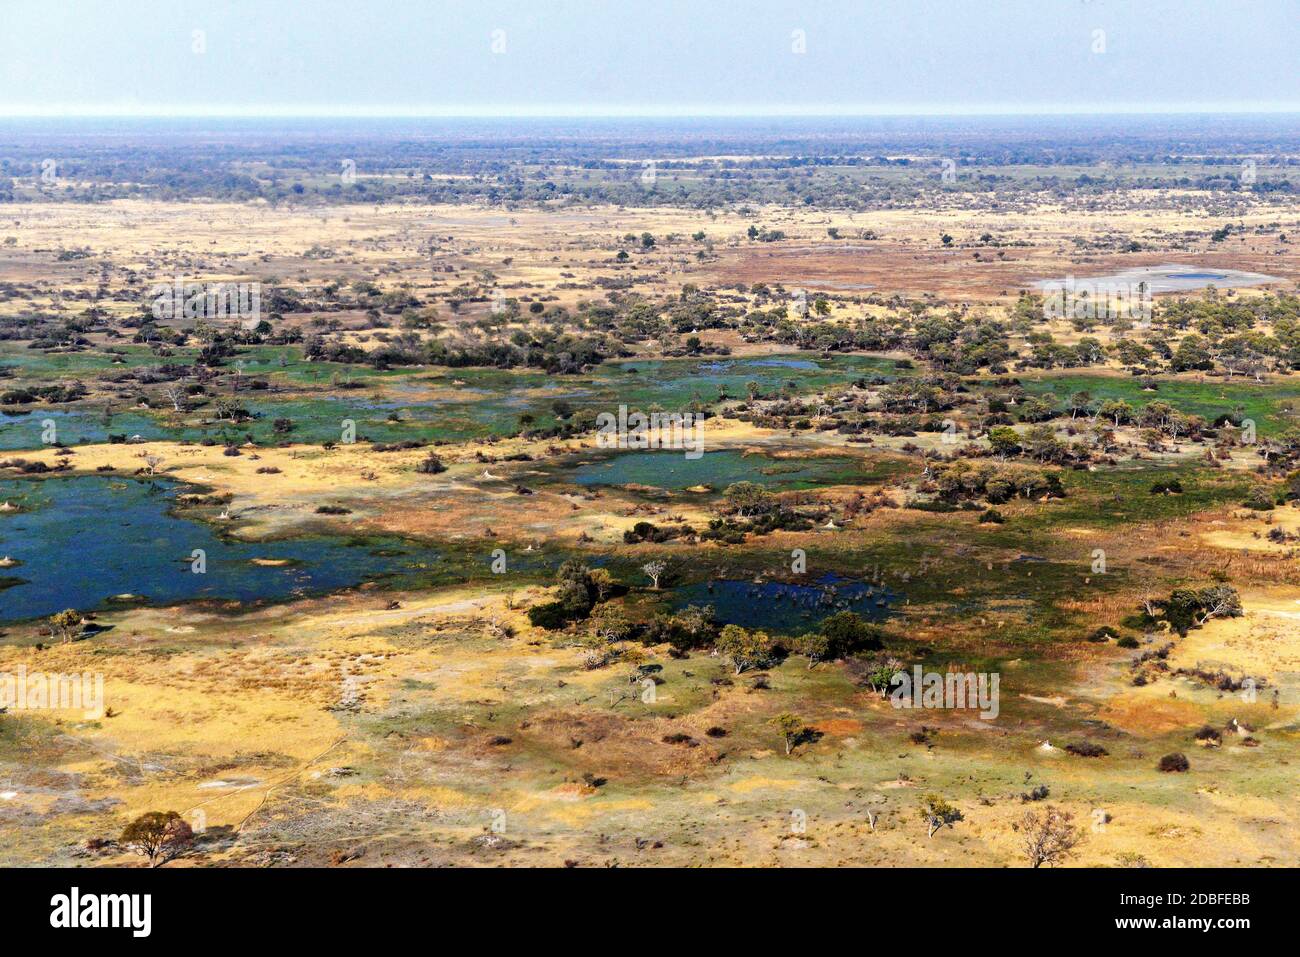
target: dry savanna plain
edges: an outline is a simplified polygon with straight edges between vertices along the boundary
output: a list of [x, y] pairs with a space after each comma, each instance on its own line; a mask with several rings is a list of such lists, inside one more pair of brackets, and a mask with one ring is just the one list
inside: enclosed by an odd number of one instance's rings
[[[417, 149], [383, 164], [273, 161], [233, 135], [219, 174], [202, 182], [161, 137], [151, 163], [111, 165], [75, 143], [56, 183], [19, 149], [0, 171], [0, 646], [0, 862], [7, 865], [258, 866], [1295, 866], [1300, 860], [1300, 209], [1295, 136], [1255, 149], [1079, 153], [1069, 166], [969, 145], [951, 177], [935, 153], [876, 144], [797, 163], [771, 143], [682, 146], [561, 144], [421, 166]], [[686, 447], [607, 432], [619, 409], [685, 416]], [[204, 294], [225, 283], [256, 292], [255, 313], [168, 307], [175, 285]], [[897, 675], [934, 677], [940, 692], [899, 696]], [[1045, 833], [1067, 846], [1045, 859], [1028, 849]], [[163, 835], [153, 849], [139, 839], [151, 814]], [[1059, 303], [1048, 281], [1075, 279]]]

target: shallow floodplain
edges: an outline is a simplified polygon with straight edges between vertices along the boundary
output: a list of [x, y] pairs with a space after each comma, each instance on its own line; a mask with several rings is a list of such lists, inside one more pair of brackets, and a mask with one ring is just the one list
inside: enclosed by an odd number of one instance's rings
[[[89, 865], [133, 860], [110, 841], [145, 811], [203, 812], [210, 827], [191, 863], [248, 865], [1023, 864], [1021, 821], [1044, 800], [1104, 829], [1090, 830], [1076, 864], [1272, 863], [1295, 858], [1294, 760], [1299, 510], [1287, 503], [1285, 473], [1261, 471], [1259, 449], [1167, 436], [1162, 446], [1136, 425], [1100, 437], [1064, 405], [1077, 390], [1142, 406], [1157, 399], [1208, 419], [1253, 417], [1263, 438], [1283, 432], [1300, 387], [1276, 360], [1262, 382], [1147, 369], [1157, 388], [1123, 370], [1108, 323], [1084, 331], [1016, 305], [1037, 277], [1119, 273], [1136, 263], [1189, 263], [1178, 282], [1206, 283], [1237, 269], [1297, 277], [1293, 193], [1162, 187], [1156, 179], [1229, 170], [1231, 166], [986, 164], [988, 190], [964, 162], [953, 185], [922, 165], [807, 165], [812, 178], [907, 187], [863, 214], [814, 201], [674, 207], [491, 204], [271, 204], [250, 223], [243, 202], [13, 203], [15, 246], [0, 256], [27, 271], [1, 307], [29, 337], [0, 340], [0, 392], [80, 380], [85, 400], [0, 405], [0, 458], [19, 459], [0, 484], [0, 559], [0, 670], [102, 671], [111, 717], [13, 712], [0, 716], [0, 807], [5, 861]], [[181, 322], [187, 346], [150, 348], [174, 336], [139, 326], [125, 271], [147, 261], [160, 270], [211, 268], [296, 289], [303, 309], [270, 319], [269, 342], [296, 330], [341, 355], [351, 346], [410, 359], [436, 340], [487, 362], [527, 336], [529, 361], [556, 361], [561, 336], [604, 336], [597, 353], [634, 352], [571, 375], [524, 368], [365, 365], [305, 360], [303, 342], [195, 349], [199, 331]], [[897, 710], [871, 683], [893, 665], [1001, 676], [998, 719], [958, 709]], [[676, 451], [604, 450], [581, 425], [622, 405], [636, 412], [709, 410], [700, 461]], [[986, 403], [1007, 376], [1058, 398], [1048, 424], [1065, 452], [989, 455], [989, 429], [1025, 410]], [[1240, 590], [1246, 614], [1174, 635], [1144, 614], [1145, 603], [1222, 582]], [[1064, 498], [945, 489], [935, 476], [951, 461], [1059, 477]], [[801, 640], [839, 610], [868, 618], [884, 646], [830, 661], [806, 657]], [[711, 632], [680, 642], [690, 605], [778, 640], [769, 657], [739, 668]], [[587, 566], [603, 597], [573, 621], [529, 614], [575, 593], [556, 577], [566, 558]], [[1044, 372], [1026, 368], [1037, 331], [1061, 345], [1097, 337], [1091, 366]], [[744, 480], [779, 500], [785, 522], [747, 526], [726, 487]], [[528, 170], [562, 184], [633, 182], [639, 172], [545, 162]], [[917, 810], [930, 792], [962, 809], [963, 821], [928, 838]], [[1060, 202], [1024, 185], [1093, 176], [1086, 202]], [[727, 172], [728, 185], [799, 182], [761, 160]], [[57, 641], [47, 615], [71, 606], [94, 618], [81, 635]], [[1286, 334], [1271, 298], [1245, 290], [1231, 301], [1258, 304], [1256, 332]], [[1196, 672], [1207, 667], [1262, 679], [1254, 702]], [[661, 170], [662, 184], [715, 181], [708, 158]], [[93, 236], [90, 261], [55, 262], [64, 236]], [[175, 412], [167, 363], [204, 390]], [[787, 712], [805, 727], [789, 754], [773, 720]], [[784, 280], [808, 289], [809, 314], [793, 313]], [[877, 387], [902, 375], [928, 378], [918, 393]], [[1161, 754], [1187, 753], [1188, 773], [1161, 774]], [[1230, 206], [1245, 228], [1211, 243]], [[309, 199], [338, 176], [305, 171]], [[385, 307], [387, 292], [410, 296], [412, 317]], [[18, 478], [31, 461], [62, 470], [47, 478]], [[488, 311], [498, 291], [517, 301], [504, 319]], [[46, 447], [46, 418], [73, 454]], [[822, 351], [870, 344], [888, 357]], [[1263, 486], [1274, 509], [1242, 507]], [[1206, 725], [1224, 734], [1217, 748], [1194, 736]], [[402, 177], [361, 174], [375, 192]], [[939, 434], [944, 418], [958, 421], [958, 443]], [[69, 317], [85, 332], [66, 346]]]
[[1094, 406], [1109, 400], [1124, 400], [1137, 411], [1152, 401], [1164, 401], [1186, 414], [1203, 416], [1209, 424], [1230, 415], [1234, 422], [1249, 418], [1255, 422], [1257, 434], [1264, 436], [1276, 435], [1297, 424], [1295, 404], [1300, 397], [1300, 382], [1289, 379], [1260, 383], [1241, 377], [1231, 380], [1222, 377], [1197, 380], [1186, 375], [1178, 378], [1161, 377], [1154, 389], [1148, 388], [1142, 378], [1115, 374], [1049, 373], [1021, 380], [1023, 387], [1032, 394], [1040, 395], [1051, 391], [1061, 403], [1077, 392], [1087, 391]]
[[[160, 605], [207, 599], [250, 605], [267, 601], [277, 602], [369, 583], [393, 587], [430, 587], [489, 577], [490, 549], [468, 550], [463, 546], [437, 546], [393, 537], [316, 534], [249, 542], [221, 533], [221, 519], [198, 521], [178, 515], [178, 498], [186, 489], [171, 482], [89, 476], [0, 481], [0, 499], [17, 510], [0, 512], [0, 554], [20, 563], [0, 570], [0, 621], [41, 617], [69, 607], [88, 610], [144, 603]], [[544, 575], [555, 562], [538, 552], [517, 556], [512, 562], [521, 576]]]
[[[246, 349], [236, 361], [246, 384], [232, 399], [250, 417], [226, 418], [208, 403], [180, 413], [168, 409], [140, 410], [118, 399], [97, 399], [57, 405], [9, 406], [0, 415], [0, 450], [34, 449], [46, 444], [44, 419], [54, 421], [56, 441], [69, 445], [108, 441], [108, 435], [227, 442], [312, 443], [339, 442], [349, 421], [358, 439], [389, 443], [408, 440], [455, 441], [516, 434], [522, 428], [552, 429], [577, 412], [616, 414], [621, 404], [633, 411], [685, 411], [712, 406], [723, 396], [742, 397], [753, 382], [762, 393], [807, 393], [869, 377], [898, 375], [892, 360], [856, 355], [779, 355], [743, 358], [679, 359], [607, 362], [585, 375], [557, 377], [533, 370], [410, 368], [385, 372], [297, 360], [286, 370], [280, 366], [284, 352], [272, 346]], [[263, 376], [271, 383], [268, 389], [252, 389], [247, 383]]]

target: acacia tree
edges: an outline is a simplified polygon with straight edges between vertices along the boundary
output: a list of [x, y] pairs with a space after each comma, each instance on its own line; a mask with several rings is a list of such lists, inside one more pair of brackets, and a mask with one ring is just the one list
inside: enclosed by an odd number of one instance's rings
[[759, 484], [746, 481], [731, 484], [724, 492], [723, 499], [724, 509], [746, 518], [759, 516], [776, 508], [776, 500], [768, 490]]
[[603, 602], [608, 599], [616, 584], [610, 572], [606, 569], [598, 568], [591, 570], [588, 577], [591, 586], [596, 591], [596, 602]]
[[1201, 608], [1198, 620], [1202, 626], [1214, 617], [1238, 617], [1243, 613], [1239, 595], [1235, 588], [1227, 585], [1218, 585], [1203, 589], [1199, 593]]
[[817, 662], [825, 660], [829, 657], [831, 649], [831, 641], [826, 635], [819, 632], [805, 633], [794, 640], [794, 651], [806, 656], [808, 661], [807, 667], [810, 671]]
[[597, 607], [590, 619], [595, 637], [602, 643], [610, 644], [630, 638], [634, 630], [632, 624], [620, 607], [616, 605], [606, 604]]
[[786, 756], [790, 755], [803, 732], [805, 726], [802, 719], [790, 712], [783, 712], [772, 718], [771, 722], [782, 736], [784, 742]]
[[187, 395], [184, 386], [179, 383], [169, 386], [164, 389], [164, 394], [168, 400], [172, 403], [175, 412], [181, 412], [186, 411], [186, 403]]
[[718, 653], [731, 659], [735, 674], [738, 675], [748, 668], [758, 666], [767, 659], [772, 649], [772, 642], [767, 634], [758, 630], [750, 631], [740, 626], [728, 623], [722, 630], [715, 642], [715, 648]]
[[1012, 428], [1008, 426], [996, 426], [988, 431], [988, 441], [993, 452], [1001, 458], [1005, 459], [1018, 453], [1021, 448], [1019, 434]]
[[866, 682], [871, 689], [883, 699], [889, 696], [896, 675], [903, 671], [905, 665], [900, 660], [890, 657], [879, 663], [872, 669], [866, 677]]
[[70, 608], [57, 613], [51, 617], [50, 622], [52, 633], [65, 643], [70, 641], [80, 633], [84, 620], [80, 613]]
[[928, 830], [928, 837], [932, 839], [934, 834], [945, 825], [951, 827], [964, 819], [961, 811], [936, 794], [928, 794], [923, 797], [920, 810], [921, 818], [927, 822]]
[[1091, 393], [1086, 390], [1081, 390], [1070, 395], [1067, 405], [1067, 409], [1071, 414], [1071, 420], [1076, 419], [1079, 414], [1086, 414], [1090, 411], [1090, 407], [1092, 399]]
[[1116, 429], [1125, 421], [1131, 419], [1133, 411], [1131, 406], [1125, 400], [1107, 400], [1100, 407], [1098, 411], [1101, 416], [1113, 420]]
[[1062, 862], [1072, 855], [1076, 846], [1084, 840], [1086, 836], [1082, 828], [1075, 827], [1072, 823], [1072, 814], [1049, 805], [1040, 813], [1030, 810], [1026, 812], [1022, 821], [1023, 843], [1024, 851], [1031, 867], [1036, 869], [1045, 864], [1054, 865]]
[[119, 840], [120, 843], [147, 857], [151, 868], [158, 867], [183, 853], [193, 842], [194, 834], [189, 824], [174, 811], [164, 812], [146, 812], [126, 826]]
[[661, 560], [653, 560], [642, 566], [641, 570], [651, 579], [653, 590], [660, 590], [660, 581], [662, 576], [667, 569], [667, 563]]

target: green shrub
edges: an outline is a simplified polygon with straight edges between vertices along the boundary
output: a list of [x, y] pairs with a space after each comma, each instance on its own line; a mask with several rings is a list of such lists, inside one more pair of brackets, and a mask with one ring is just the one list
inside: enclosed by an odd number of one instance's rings
[[1180, 753], [1172, 753], [1162, 756], [1158, 764], [1158, 770], [1168, 773], [1173, 772], [1185, 772], [1189, 770], [1190, 765], [1186, 756]]
[[553, 601], [531, 607], [527, 613], [530, 623], [535, 626], [553, 630], [563, 627], [572, 619], [563, 602]]
[[437, 455], [431, 452], [427, 457], [417, 464], [416, 471], [421, 474], [438, 474], [446, 471], [447, 467]]
[[1083, 757], [1099, 757], [1106, 756], [1108, 753], [1106, 749], [1100, 745], [1086, 741], [1081, 742], [1066, 744], [1065, 750], [1069, 753]]

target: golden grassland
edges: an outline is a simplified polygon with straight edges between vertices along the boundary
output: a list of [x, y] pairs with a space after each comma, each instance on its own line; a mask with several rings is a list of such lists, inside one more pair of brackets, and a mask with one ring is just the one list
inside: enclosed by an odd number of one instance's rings
[[[991, 724], [961, 713], [924, 713], [934, 744], [920, 747], [905, 739], [921, 722], [845, 681], [833, 665], [809, 670], [796, 658], [769, 672], [771, 688], [707, 687], [703, 679], [729, 670], [705, 654], [679, 663], [653, 648], [666, 676], [656, 705], [641, 704], [622, 671], [582, 671], [578, 651], [544, 639], [499, 597], [453, 589], [435, 596], [403, 595], [400, 610], [361, 595], [307, 602], [245, 616], [173, 610], [136, 610], [108, 616], [114, 627], [105, 638], [47, 649], [5, 647], [5, 668], [23, 660], [48, 671], [104, 670], [111, 717], [91, 721], [69, 713], [7, 716], [26, 748], [22, 772], [9, 777], [7, 863], [75, 861], [77, 843], [145, 810], [172, 807], [219, 835], [233, 828], [238, 843], [217, 841], [209, 857], [234, 863], [322, 862], [366, 850], [359, 863], [501, 863], [976, 864], [1014, 864], [1021, 792], [1042, 783], [1091, 830], [1078, 863], [1105, 866], [1127, 851], [1158, 865], [1287, 863], [1295, 860], [1295, 809], [1287, 764], [1293, 752], [1297, 710], [1208, 691], [1181, 679], [1142, 688], [1126, 687], [1117, 655], [1097, 652], [1049, 679], [1012, 660], [1004, 667], [1002, 719]], [[1245, 620], [1212, 623], [1178, 647], [1182, 657], [1293, 672], [1300, 638], [1296, 619], [1274, 615], [1280, 596], [1247, 594]], [[1158, 775], [1153, 762], [1203, 723], [1235, 719], [1254, 728], [1261, 745], [1251, 749], [1227, 737], [1215, 750], [1182, 743], [1194, 766], [1186, 775]], [[786, 758], [765, 721], [792, 701], [822, 737]], [[914, 808], [917, 795], [933, 789], [956, 801], [967, 821], [928, 840]], [[1088, 727], [1099, 728], [1110, 757], [1083, 760], [1060, 749]], [[695, 746], [662, 743], [668, 733], [689, 733]], [[500, 835], [489, 826], [500, 811], [508, 822]], [[808, 830], [791, 830], [792, 815], [802, 812]], [[707, 738], [711, 726], [727, 727], [728, 738]]]
[[[104, 255], [117, 268], [133, 270], [147, 286], [178, 274], [212, 279], [276, 278], [289, 282], [342, 278], [372, 280], [386, 287], [408, 282], [414, 290], [451, 289], [487, 269], [505, 293], [544, 292], [565, 306], [604, 295], [592, 282], [593, 276], [632, 277], [644, 293], [676, 294], [682, 284], [769, 283], [836, 293], [931, 294], [956, 302], [1006, 303], [1035, 280], [1073, 273], [1079, 277], [1187, 259], [1207, 267], [1238, 268], [1300, 281], [1300, 244], [1281, 240], [1300, 229], [1300, 215], [1287, 198], [1238, 204], [1214, 213], [1171, 192], [1159, 192], [1141, 206], [1043, 202], [997, 212], [925, 206], [852, 214], [770, 206], [748, 212], [703, 212], [660, 207], [509, 211], [467, 206], [337, 206], [319, 209], [216, 203], [165, 203], [132, 199], [92, 205], [13, 204], [0, 224], [0, 234], [16, 238], [15, 246], [0, 248], [6, 275], [13, 281], [57, 280], [60, 290], [94, 289]], [[614, 258], [626, 234], [656, 236], [656, 246], [621, 265]], [[744, 233], [754, 222], [782, 230], [788, 238], [780, 243], [749, 242]], [[1117, 237], [1138, 240], [1147, 251], [1120, 254], [1097, 245]], [[1207, 233], [1226, 219], [1245, 227], [1221, 243], [1209, 243]], [[89, 259], [59, 263], [48, 252], [81, 247], [91, 250]], [[875, 241], [852, 238], [863, 228], [877, 233]], [[981, 246], [978, 238], [988, 233], [1002, 246]], [[846, 239], [828, 240], [827, 228], [838, 228]], [[938, 241], [945, 232], [955, 239], [950, 248]], [[703, 243], [690, 239], [697, 230], [706, 233]]]

